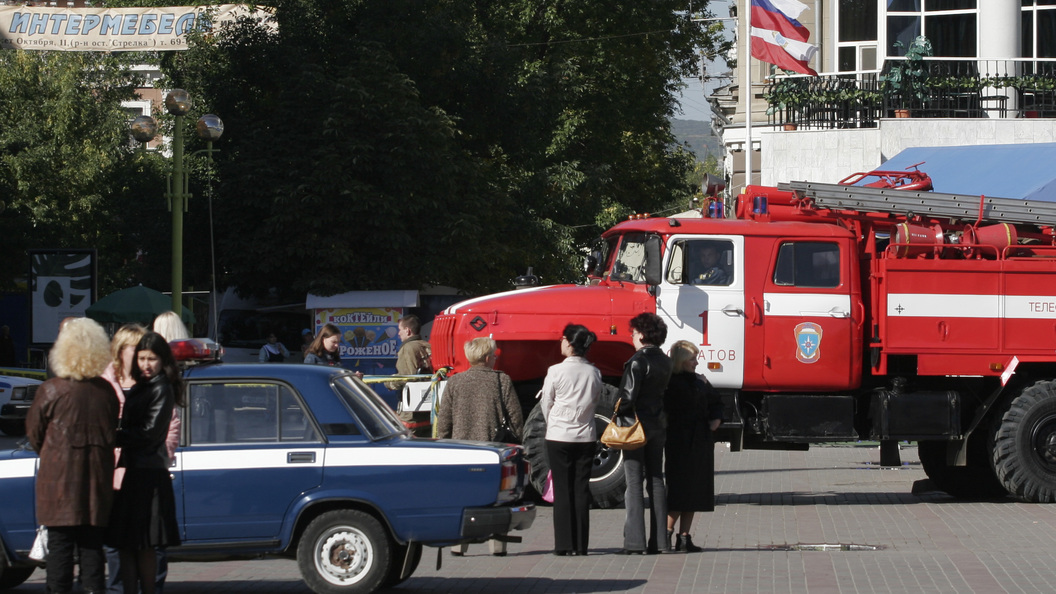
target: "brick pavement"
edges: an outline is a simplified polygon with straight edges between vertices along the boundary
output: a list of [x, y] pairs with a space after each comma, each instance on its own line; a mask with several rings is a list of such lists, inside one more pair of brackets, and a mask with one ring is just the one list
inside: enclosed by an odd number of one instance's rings
[[[694, 541], [705, 548], [704, 553], [630, 557], [611, 554], [621, 546], [623, 510], [592, 511], [592, 554], [587, 558], [551, 556], [552, 534], [550, 509], [544, 507], [521, 544], [511, 544], [508, 558], [488, 556], [486, 545], [473, 546], [465, 559], [442, 555], [442, 569], [436, 570], [436, 549], [427, 549], [417, 573], [394, 591], [406, 594], [433, 593], [527, 594], [616, 592], [653, 593], [807, 593], [812, 594], [914, 592], [1036, 593], [1056, 591], [1056, 505], [1031, 505], [1011, 501], [959, 503], [940, 493], [910, 494], [914, 482], [924, 478], [913, 447], [902, 449], [902, 468], [880, 469], [878, 448], [852, 445], [813, 448], [806, 452], [759, 451], [731, 453], [721, 444], [716, 451], [718, 508], [712, 514], [700, 514], [694, 528]], [[172, 564], [167, 594], [203, 594], [249, 592], [256, 594], [307, 593], [294, 562], [283, 559], [233, 562]], [[43, 573], [39, 571], [17, 592], [43, 592]], [[847, 545], [844, 551], [823, 545]]]

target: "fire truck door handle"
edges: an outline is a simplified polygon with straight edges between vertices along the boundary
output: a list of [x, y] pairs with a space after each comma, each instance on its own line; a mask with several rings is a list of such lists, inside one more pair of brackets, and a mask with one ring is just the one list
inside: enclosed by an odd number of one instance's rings
[[754, 297], [752, 300], [752, 325], [757, 326], [762, 324], [762, 310], [759, 304]]
[[827, 316], [835, 318], [845, 318], [849, 317], [850, 313], [838, 307], [834, 307], [826, 312], [816, 311], [802, 311], [800, 315], [823, 316]]
[[737, 308], [731, 305], [727, 305], [721, 310], [725, 315], [730, 316], [744, 316], [745, 314], [743, 309]]

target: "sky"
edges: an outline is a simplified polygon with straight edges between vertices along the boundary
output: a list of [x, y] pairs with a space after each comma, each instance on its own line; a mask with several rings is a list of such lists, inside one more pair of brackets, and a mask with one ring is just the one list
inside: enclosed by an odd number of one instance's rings
[[[676, 119], [696, 120], [709, 122], [712, 118], [710, 106], [705, 97], [721, 84], [728, 84], [729, 80], [721, 78], [708, 78], [706, 91], [702, 81], [697, 77], [683, 79], [684, 88], [680, 97], [681, 113], [676, 115]], [[709, 5], [711, 12], [723, 21], [726, 27], [734, 27], [735, 23], [721, 18], [729, 15], [730, 5], [733, 0], [713, 0]], [[705, 67], [708, 74], [712, 76], [729, 72], [723, 60], [708, 61]], [[733, 34], [729, 29], [723, 35], [728, 38], [732, 38]]]
[[711, 109], [706, 98], [705, 91], [700, 80], [696, 78], [683, 79], [685, 86], [679, 100], [681, 104], [681, 114], [676, 113], [676, 119], [696, 120], [710, 122], [711, 118]]

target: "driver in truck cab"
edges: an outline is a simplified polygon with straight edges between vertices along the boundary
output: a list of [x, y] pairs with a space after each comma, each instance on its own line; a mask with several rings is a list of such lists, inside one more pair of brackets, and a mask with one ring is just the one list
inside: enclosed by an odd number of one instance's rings
[[729, 276], [722, 266], [723, 251], [713, 242], [695, 242], [692, 247], [688, 267], [688, 278], [690, 283], [694, 285], [729, 285]]

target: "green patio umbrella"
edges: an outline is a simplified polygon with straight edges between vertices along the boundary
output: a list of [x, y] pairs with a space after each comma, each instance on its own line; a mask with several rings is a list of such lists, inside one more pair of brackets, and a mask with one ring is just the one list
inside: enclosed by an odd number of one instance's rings
[[[119, 290], [104, 297], [87, 308], [86, 316], [102, 324], [113, 323], [117, 324], [138, 323], [150, 327], [158, 314], [172, 310], [172, 298], [158, 291], [140, 285], [135, 287]], [[185, 325], [190, 328], [194, 325], [195, 317], [189, 308], [183, 308], [181, 317]]]

